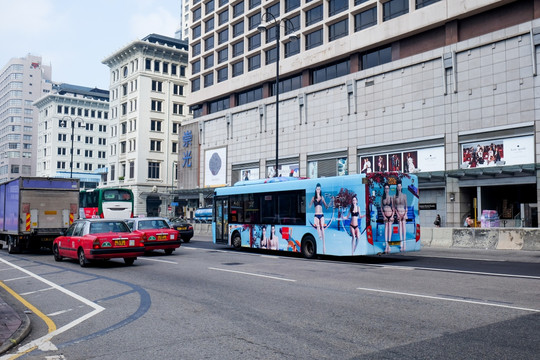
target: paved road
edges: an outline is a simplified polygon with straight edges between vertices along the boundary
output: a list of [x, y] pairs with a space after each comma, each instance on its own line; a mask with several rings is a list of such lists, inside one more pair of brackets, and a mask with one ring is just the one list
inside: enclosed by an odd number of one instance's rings
[[125, 267], [122, 261], [111, 261], [83, 269], [74, 261], [53, 262], [52, 255], [27, 254], [12, 256], [0, 250], [0, 280], [36, 308], [31, 316], [33, 331], [21, 346], [11, 350], [10, 355], [27, 351], [24, 358], [44, 359], [48, 356], [69, 359], [298, 359], [451, 359], [483, 359], [487, 358], [532, 359], [539, 353], [540, 321], [540, 255], [536, 252], [502, 252], [473, 250], [427, 249], [419, 253], [378, 257], [305, 259], [298, 256], [277, 256], [266, 252], [234, 251], [222, 246], [213, 246], [206, 237], [197, 237], [169, 257], [159, 253], [138, 259], [133, 267]]

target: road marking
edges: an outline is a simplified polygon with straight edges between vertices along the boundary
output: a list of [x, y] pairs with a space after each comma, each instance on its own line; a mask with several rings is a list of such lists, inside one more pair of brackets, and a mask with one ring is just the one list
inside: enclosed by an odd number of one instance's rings
[[65, 309], [67, 310], [63, 310], [48, 314], [46, 315], [50, 317], [55, 316], [69, 312], [73, 310], [74, 309]]
[[166, 263], [174, 264], [178, 264], [178, 262], [176, 262], [165, 260], [156, 259], [148, 258], [139, 258], [137, 259], [152, 261]]
[[55, 289], [51, 287], [50, 287], [48, 288], [46, 288], [42, 289], [29, 292], [19, 294], [22, 296], [24, 296], [32, 294], [51, 290]]
[[444, 272], [465, 274], [480, 275], [496, 276], [505, 277], [515, 278], [532, 279], [540, 280], [539, 276], [520, 275], [500, 273], [486, 272], [480, 272], [464, 270], [446, 269], [441, 268], [419, 267], [400, 266], [390, 265], [370, 265], [372, 266], [401, 270], [418, 270], [433, 271]]
[[535, 309], [520, 307], [506, 305], [486, 302], [460, 299], [445, 297], [426, 295], [385, 290], [358, 287], [357, 290], [361, 290], [366, 291], [383, 293], [407, 296], [424, 298], [437, 300], [457, 302], [497, 307], [534, 312], [540, 312], [540, 309]]
[[38, 348], [44, 351], [57, 349], [56, 347], [51, 341], [55, 336], [65, 332], [70, 329], [103, 311], [105, 308], [67, 289], [25, 269], [1, 258], [0, 261], [9, 266], [29, 275], [39, 281], [44, 283], [57, 290], [81, 302], [94, 309], [94, 310], [79, 318], [35, 340], [34, 340], [23, 346], [19, 347], [15, 355], [5, 355], [0, 358], [0, 360], [9, 359], [23, 355], [32, 351]]
[[210, 270], [214, 270], [218, 271], [235, 273], [245, 275], [260, 277], [272, 279], [277, 280], [292, 282], [296, 282], [296, 280], [271, 276], [253, 273], [245, 272], [218, 268], [211, 267], [207, 268]]
[[20, 277], [8, 279], [3, 280], [4, 282], [8, 282], [18, 280], [29, 278], [32, 276], [22, 276], [24, 277]]

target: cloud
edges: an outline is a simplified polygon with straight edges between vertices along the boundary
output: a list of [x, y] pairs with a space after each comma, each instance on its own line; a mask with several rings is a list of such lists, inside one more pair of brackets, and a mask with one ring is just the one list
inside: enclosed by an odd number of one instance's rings
[[175, 32], [179, 26], [179, 18], [177, 17], [168, 10], [158, 6], [157, 8], [153, 8], [151, 12], [147, 13], [138, 13], [133, 15], [130, 20], [130, 24], [131, 32], [135, 38], [142, 38], [152, 33], [155, 33], [166, 36], [173, 37]]
[[20, 0], [16, 1], [2, 1], [2, 11], [3, 15], [0, 24], [0, 32], [5, 33], [11, 33], [15, 29], [18, 35], [23, 37], [31, 35], [41, 34], [50, 30], [56, 25], [52, 2], [48, 0]]

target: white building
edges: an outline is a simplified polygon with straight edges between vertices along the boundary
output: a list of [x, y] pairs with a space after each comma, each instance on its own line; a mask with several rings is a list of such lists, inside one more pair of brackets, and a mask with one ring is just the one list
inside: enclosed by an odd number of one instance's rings
[[52, 91], [34, 102], [39, 112], [37, 148], [37, 165], [36, 176], [49, 177], [72, 177], [81, 179], [81, 188], [95, 188], [99, 183], [99, 171], [107, 166], [107, 141], [109, 126], [109, 91], [67, 84], [54, 84]]
[[[188, 98], [198, 129], [201, 159], [197, 187], [229, 186], [239, 179], [272, 176], [278, 156], [280, 174], [316, 177], [360, 173], [369, 162], [371, 171], [397, 170], [415, 172], [419, 177], [421, 223], [431, 227], [437, 214], [442, 216], [444, 226], [461, 226], [466, 214], [498, 213], [501, 226], [538, 226], [538, 203], [540, 199], [540, 141], [540, 114], [538, 69], [540, 53], [540, 9], [538, 0], [374, 0], [198, 1], [190, 1], [190, 93]], [[276, 63], [279, 58], [279, 110], [276, 114]], [[212, 158], [220, 167], [209, 168]]]
[[107, 186], [129, 186], [133, 191], [136, 199], [135, 206], [135, 215], [168, 215], [175, 209], [170, 205], [174, 200], [171, 195], [172, 191], [176, 186], [177, 176], [176, 170], [179, 159], [179, 127], [188, 117], [188, 109], [185, 105], [185, 97], [187, 90], [186, 70], [187, 64], [187, 45], [184, 41], [160, 35], [152, 34], [140, 40], [136, 40], [106, 58], [102, 62], [110, 67], [110, 106], [111, 110], [109, 140]]
[[37, 173], [35, 166], [36, 162], [37, 140], [38, 129], [37, 124], [38, 114], [33, 104], [35, 100], [50, 92], [52, 86], [51, 79], [51, 67], [42, 65], [42, 57], [29, 55], [23, 58], [12, 58], [0, 71], [0, 183], [22, 176], [33, 176]]

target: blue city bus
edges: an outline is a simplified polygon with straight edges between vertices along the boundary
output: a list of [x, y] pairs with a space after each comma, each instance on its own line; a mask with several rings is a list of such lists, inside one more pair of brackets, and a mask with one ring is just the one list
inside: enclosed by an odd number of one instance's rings
[[284, 251], [301, 252], [307, 259], [320, 255], [350, 256], [419, 251], [421, 246], [418, 204], [419, 195], [417, 176], [408, 173], [386, 172], [311, 179], [302, 179], [282, 177], [239, 182], [229, 187], [217, 188], [214, 193], [214, 206], [212, 226], [214, 244], [226, 244], [236, 248], [245, 247]]

